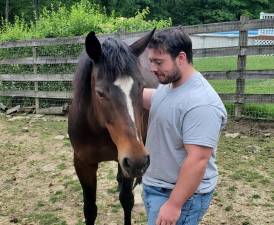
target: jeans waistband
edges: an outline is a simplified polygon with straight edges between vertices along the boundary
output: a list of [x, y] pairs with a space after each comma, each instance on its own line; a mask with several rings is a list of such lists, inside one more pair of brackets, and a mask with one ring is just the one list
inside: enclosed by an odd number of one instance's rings
[[[173, 190], [169, 188], [159, 187], [147, 185], [144, 185], [150, 187], [159, 191], [163, 193], [167, 193], [172, 191]], [[212, 191], [204, 193], [196, 193], [196, 192], [192, 195], [197, 195], [202, 196], [207, 195], [215, 191], [213, 189]]]

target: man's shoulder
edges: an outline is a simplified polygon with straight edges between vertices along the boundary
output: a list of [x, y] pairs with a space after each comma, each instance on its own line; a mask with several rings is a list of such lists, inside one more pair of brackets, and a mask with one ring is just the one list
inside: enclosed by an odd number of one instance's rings
[[178, 106], [185, 113], [195, 108], [213, 107], [216, 111], [222, 110], [220, 111], [225, 111], [225, 107], [221, 99], [217, 93], [214, 89], [206, 88], [193, 88], [188, 91], [189, 92], [182, 94], [180, 97], [181, 101], [180, 99]]
[[208, 81], [200, 74], [193, 84], [190, 88], [189, 87], [187, 98], [190, 100], [188, 101], [192, 106], [192, 104], [197, 105], [217, 105], [221, 104], [222, 106], [222, 102], [218, 94]]

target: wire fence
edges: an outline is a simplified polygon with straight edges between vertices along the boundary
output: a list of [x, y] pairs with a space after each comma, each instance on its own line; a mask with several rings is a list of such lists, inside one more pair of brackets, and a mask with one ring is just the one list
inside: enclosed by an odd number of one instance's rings
[[[245, 117], [274, 120], [274, 44], [266, 41], [274, 39], [271, 35], [262, 37], [257, 34], [256, 30], [274, 28], [274, 19], [258, 20], [252, 20], [242, 17], [239, 21], [182, 27], [191, 35], [194, 51], [194, 66], [203, 73], [222, 98], [230, 115], [238, 118]], [[76, 38], [49, 39], [11, 42], [0, 43], [0, 102], [8, 108], [20, 105], [22, 110], [46, 113], [51, 113], [64, 112], [72, 97], [72, 80], [77, 64], [77, 60], [83, 49], [84, 37], [74, 37]], [[101, 41], [110, 36], [121, 39], [130, 44], [145, 33], [121, 34], [99, 36]], [[59, 111], [53, 111], [54, 107], [59, 107]], [[262, 43], [257, 41], [266, 40]]]

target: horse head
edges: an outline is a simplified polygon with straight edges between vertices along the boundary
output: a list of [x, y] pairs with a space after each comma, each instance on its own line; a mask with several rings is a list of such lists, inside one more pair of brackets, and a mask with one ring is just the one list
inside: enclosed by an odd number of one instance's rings
[[91, 78], [91, 104], [94, 109], [96, 119], [102, 128], [106, 128], [110, 136], [118, 151], [118, 160], [125, 176], [132, 177], [138, 177], [142, 175], [149, 165], [149, 155], [143, 144], [142, 135], [142, 92], [144, 85], [144, 81], [141, 72], [141, 66], [139, 62], [138, 57], [142, 54], [154, 33], [155, 29], [129, 46], [121, 41], [110, 38], [107, 39], [101, 44], [94, 32], [90, 32], [87, 36], [85, 42], [85, 46], [87, 54], [91, 60], [92, 65]]

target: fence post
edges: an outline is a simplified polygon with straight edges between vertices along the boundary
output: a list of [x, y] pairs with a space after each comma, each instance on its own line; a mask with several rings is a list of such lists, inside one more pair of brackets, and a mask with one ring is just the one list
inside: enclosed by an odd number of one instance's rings
[[[33, 59], [33, 74], [36, 75], [37, 75], [37, 49], [36, 47], [32, 47]], [[37, 97], [35, 97], [35, 109], [36, 113], [38, 112], [39, 108], [39, 98]], [[39, 90], [38, 85], [38, 81], [35, 81], [34, 84], [35, 92], [38, 92]]]
[[246, 69], [246, 53], [248, 42], [248, 29], [244, 26], [248, 20], [248, 17], [244, 16], [241, 16], [240, 21], [241, 22], [239, 32], [239, 51], [237, 63], [237, 69], [239, 73], [239, 77], [236, 80], [236, 91], [235, 112], [235, 119], [238, 120], [241, 118], [242, 112], [244, 105], [244, 96], [245, 82], [244, 73]]

